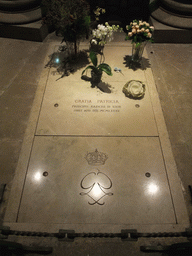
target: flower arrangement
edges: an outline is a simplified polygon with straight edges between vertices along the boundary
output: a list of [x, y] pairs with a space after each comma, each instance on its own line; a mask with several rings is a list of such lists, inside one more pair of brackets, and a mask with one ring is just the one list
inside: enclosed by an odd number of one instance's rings
[[114, 25], [110, 26], [108, 22], [106, 22], [105, 25], [101, 24], [98, 24], [97, 28], [93, 30], [92, 29], [92, 34], [93, 38], [91, 40], [91, 44], [99, 45], [103, 46], [108, 42], [112, 41], [113, 39], [113, 33], [119, 30], [119, 28], [121, 32], [122, 30], [119, 25]]
[[131, 24], [126, 26], [127, 33], [126, 40], [132, 40], [132, 43], [136, 43], [136, 46], [140, 45], [143, 42], [148, 41], [153, 42], [152, 33], [154, 31], [154, 27], [153, 26], [149, 26], [151, 25], [145, 21], [137, 20], [132, 20], [134, 21], [130, 23]]

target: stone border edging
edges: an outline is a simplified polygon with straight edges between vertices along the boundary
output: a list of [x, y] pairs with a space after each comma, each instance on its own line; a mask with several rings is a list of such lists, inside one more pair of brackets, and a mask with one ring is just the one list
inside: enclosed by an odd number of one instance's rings
[[188, 15], [192, 15], [192, 4], [186, 4], [180, 3], [176, 1], [170, 0], [161, 0], [161, 2], [163, 5], [163, 6], [168, 8], [168, 10], [172, 10], [173, 12], [175, 11], [179, 13]]
[[26, 0], [20, 0], [8, 1], [2, 0], [4, 1], [0, 1], [0, 10], [10, 12], [19, 12], [17, 11], [21, 12], [25, 10], [33, 9], [35, 7], [39, 6], [41, 2], [41, 0], [30, 0], [24, 1]]
[[175, 15], [170, 12], [168, 12], [161, 8], [159, 8], [150, 14], [156, 20], [163, 24], [177, 28], [185, 29], [190, 30], [192, 29], [192, 17], [184, 17]]
[[20, 24], [25, 24], [37, 21], [41, 19], [42, 17], [41, 9], [40, 8], [36, 8], [38, 9], [29, 10], [25, 12], [17, 13], [12, 13], [1, 12], [0, 10], [0, 23], [7, 24], [15, 24], [13, 25]]

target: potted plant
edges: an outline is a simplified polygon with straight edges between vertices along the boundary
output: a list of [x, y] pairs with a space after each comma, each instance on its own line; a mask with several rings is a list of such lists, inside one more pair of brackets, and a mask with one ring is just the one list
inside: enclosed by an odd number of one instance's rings
[[91, 69], [91, 81], [92, 87], [95, 87], [101, 80], [102, 75], [103, 71], [108, 75], [112, 76], [112, 73], [111, 68], [108, 64], [104, 63], [100, 63], [98, 66], [98, 60], [97, 55], [94, 51], [90, 51], [90, 52], [89, 56], [93, 65], [90, 65], [85, 68], [82, 73], [81, 78], [84, 79], [84, 76], [83, 76], [86, 70]]
[[127, 34], [125, 39], [128, 40], [132, 40], [132, 61], [138, 62], [141, 60], [144, 48], [147, 42], [153, 42], [152, 33], [154, 31], [154, 27], [149, 25], [147, 22], [139, 20], [132, 20], [134, 21], [130, 23], [131, 24], [126, 26]]
[[52, 25], [56, 30], [57, 35], [60, 34], [63, 38], [62, 42], [66, 41], [68, 48], [74, 47], [72, 49], [76, 56], [78, 51], [78, 42], [83, 38], [88, 37], [90, 21], [90, 17], [89, 15], [90, 11], [90, 7], [86, 0], [42, 0], [42, 5], [44, 9], [45, 14], [44, 15], [43, 22]]

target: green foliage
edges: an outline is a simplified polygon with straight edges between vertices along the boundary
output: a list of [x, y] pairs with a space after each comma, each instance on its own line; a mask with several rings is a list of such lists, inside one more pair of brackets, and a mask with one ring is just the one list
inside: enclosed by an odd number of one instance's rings
[[98, 73], [102, 72], [103, 71], [108, 75], [112, 76], [112, 72], [111, 68], [108, 64], [104, 63], [102, 63], [98, 65], [98, 63], [97, 54], [93, 51], [91, 51], [89, 55], [90, 58], [93, 65], [90, 65], [87, 67], [85, 69], [82, 73], [82, 75], [84, 74], [86, 70], [91, 69], [93, 72]]
[[88, 34], [90, 22], [90, 17], [89, 15], [90, 11], [90, 7], [86, 0], [42, 0], [42, 6], [44, 10], [45, 14], [44, 18], [43, 19], [44, 23], [50, 24], [50, 25], [54, 26], [57, 32], [61, 33], [61, 34], [64, 38], [65, 41], [76, 41], [76, 40], [86, 36]]
[[108, 75], [112, 76], [112, 73], [111, 68], [108, 64], [104, 63], [101, 64], [97, 67], [102, 71], [103, 71]]
[[93, 51], [91, 51], [89, 57], [90, 55], [90, 58], [92, 62], [95, 67], [97, 66], [97, 56], [95, 52]]

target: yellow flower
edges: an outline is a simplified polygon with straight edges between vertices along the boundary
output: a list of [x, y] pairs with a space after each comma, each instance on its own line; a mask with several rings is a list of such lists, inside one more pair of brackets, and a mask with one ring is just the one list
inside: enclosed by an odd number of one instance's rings
[[102, 9], [102, 13], [104, 14], [106, 12], [105, 9]]

